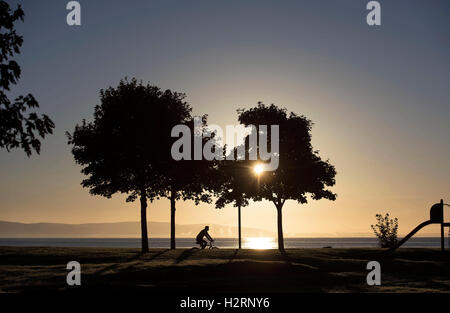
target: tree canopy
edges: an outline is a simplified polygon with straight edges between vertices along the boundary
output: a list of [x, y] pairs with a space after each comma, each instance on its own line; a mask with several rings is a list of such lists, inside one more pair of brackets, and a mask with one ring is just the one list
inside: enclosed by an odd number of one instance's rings
[[22, 95], [17, 97], [12, 101], [8, 98], [7, 93], [10, 89], [11, 85], [17, 84], [21, 74], [21, 69], [18, 63], [11, 58], [20, 53], [20, 49], [23, 43], [23, 37], [17, 34], [14, 28], [15, 22], [19, 20], [24, 21], [24, 12], [19, 4], [16, 10], [11, 10], [9, 4], [4, 1], [0, 1], [0, 148], [4, 148], [8, 151], [21, 147], [29, 157], [34, 150], [39, 155], [41, 144], [39, 137], [44, 138], [47, 134], [51, 134], [55, 125], [50, 118], [44, 114], [40, 115], [35, 112], [26, 112], [31, 109], [39, 107], [39, 104], [32, 94]]
[[[217, 198], [215, 204], [217, 208], [222, 208], [229, 203], [236, 207], [244, 207], [248, 205], [250, 199], [258, 197], [256, 193], [258, 184], [254, 177], [254, 166], [257, 162], [250, 160], [244, 155], [239, 155], [239, 149], [236, 147], [229, 153], [235, 156], [232, 158], [226, 158], [218, 163], [218, 173], [220, 182], [215, 187], [215, 194]], [[248, 154], [248, 150], [244, 150], [244, 154]]]

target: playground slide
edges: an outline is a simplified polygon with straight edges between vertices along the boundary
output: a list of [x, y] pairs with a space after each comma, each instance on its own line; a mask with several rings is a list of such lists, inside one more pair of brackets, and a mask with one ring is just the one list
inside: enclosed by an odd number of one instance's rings
[[393, 251], [398, 248], [402, 245], [417, 232], [424, 227], [432, 223], [431, 219], [420, 224], [415, 228], [406, 236], [394, 246], [388, 249], [388, 253], [389, 252]]

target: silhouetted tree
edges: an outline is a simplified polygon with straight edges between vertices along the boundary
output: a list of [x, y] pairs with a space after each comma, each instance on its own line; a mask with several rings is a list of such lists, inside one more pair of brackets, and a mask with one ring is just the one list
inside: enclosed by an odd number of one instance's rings
[[237, 150], [236, 148], [229, 152], [234, 154], [234, 160], [224, 160], [219, 163], [219, 168], [221, 183], [215, 193], [217, 197], [216, 204], [215, 202], [216, 208], [222, 208], [228, 204], [233, 204], [233, 206], [238, 208], [238, 248], [242, 249], [241, 219], [241, 208], [247, 206], [250, 198], [248, 194], [254, 194], [255, 182], [251, 179], [248, 178], [251, 177], [253, 171], [252, 167], [253, 161], [243, 160], [238, 160]]
[[[279, 125], [279, 167], [274, 171], [265, 171], [258, 177], [259, 183], [258, 191], [253, 197], [266, 199], [274, 203], [277, 210], [278, 244], [279, 250], [284, 250], [284, 242], [282, 224], [282, 209], [286, 200], [295, 200], [299, 203], [307, 203], [307, 197], [309, 193], [314, 200], [323, 199], [336, 200], [336, 194], [324, 188], [335, 185], [336, 170], [328, 161], [323, 161], [311, 145], [311, 132], [312, 122], [304, 116], [300, 116], [293, 113], [287, 114], [286, 109], [279, 108], [273, 104], [269, 106], [259, 102], [257, 106], [251, 109], [238, 111], [240, 123], [246, 125], [256, 125], [258, 133], [262, 131], [257, 125]], [[268, 146], [270, 147], [271, 134], [268, 126]]]
[[[211, 203], [211, 196], [210, 192], [217, 183], [217, 177], [216, 160], [209, 161], [203, 158], [200, 160], [194, 160], [194, 136], [196, 133], [201, 136], [202, 148], [207, 141], [215, 142], [215, 136], [207, 128], [207, 115], [200, 117], [201, 123], [198, 129], [195, 129], [194, 121], [192, 117], [182, 123], [189, 128], [190, 132], [189, 140], [191, 148], [190, 160], [175, 160], [171, 157], [160, 162], [157, 169], [161, 176], [163, 186], [160, 190], [159, 195], [170, 199], [171, 225], [171, 235], [170, 246], [171, 250], [176, 248], [175, 220], [176, 208], [176, 201], [180, 200], [193, 200], [197, 206], [200, 202]], [[172, 140], [172, 144], [180, 138], [174, 137]]]
[[23, 43], [23, 37], [17, 34], [14, 28], [14, 23], [18, 20], [23, 21], [24, 13], [20, 5], [13, 12], [10, 8], [9, 4], [4, 1], [0, 1], [0, 148], [4, 148], [9, 151], [14, 148], [21, 147], [29, 157], [33, 150], [39, 155], [41, 144], [37, 136], [44, 138], [46, 134], [51, 134], [54, 124], [46, 114], [39, 115], [35, 112], [26, 113], [27, 110], [40, 107], [35, 98], [30, 94], [19, 96], [12, 102], [5, 93], [10, 90], [10, 84], [16, 84], [20, 77], [21, 73], [21, 69], [17, 62], [10, 59], [16, 54], [20, 53], [20, 49]]
[[173, 125], [184, 123], [191, 117], [191, 107], [183, 100], [186, 95], [168, 90], [164, 91], [155, 86], [145, 85], [133, 80], [122, 80], [117, 88], [110, 88], [100, 91], [101, 104], [95, 107], [94, 122], [87, 122], [83, 120], [81, 124], [76, 126], [73, 134], [67, 133], [69, 145], [73, 145], [72, 152], [77, 163], [83, 166], [82, 173], [90, 177], [82, 180], [82, 186], [90, 189], [91, 194], [104, 196], [109, 198], [116, 193], [128, 194], [127, 201], [132, 201], [140, 197], [141, 214], [142, 252], [148, 252], [147, 218], [146, 220], [147, 199], [151, 201], [158, 196], [163, 187], [164, 179], [159, 173], [160, 161], [170, 159], [170, 135]]
[[385, 248], [389, 248], [395, 246], [398, 241], [397, 231], [398, 233], [398, 218], [393, 218], [395, 219], [391, 219], [388, 212], [384, 217], [380, 214], [376, 214], [377, 224], [371, 226], [374, 233], [378, 240], [380, 247]]

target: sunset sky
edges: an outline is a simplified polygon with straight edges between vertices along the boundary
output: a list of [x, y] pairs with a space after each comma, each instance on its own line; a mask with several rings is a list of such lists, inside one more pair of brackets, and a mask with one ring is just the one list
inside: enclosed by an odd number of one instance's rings
[[[27, 158], [23, 151], [0, 151], [0, 220], [24, 222], [57, 222], [70, 223], [136, 221], [140, 218], [139, 203], [126, 203], [123, 195], [108, 199], [91, 195], [79, 185], [83, 177], [70, 152], [65, 134], [84, 118], [91, 120], [94, 106], [99, 103], [99, 89], [117, 85], [122, 77], [134, 77], [166, 89], [184, 92], [196, 115], [209, 114], [209, 124], [238, 124], [236, 109], [254, 107], [257, 102], [274, 103], [296, 113], [305, 115], [315, 123], [312, 132], [314, 148], [334, 165], [338, 173], [333, 191], [339, 195], [336, 201], [311, 201], [304, 206], [288, 200], [283, 208], [285, 233], [324, 234], [335, 236], [370, 234], [376, 213], [388, 213], [399, 218], [400, 233], [404, 234], [429, 217], [429, 207], [442, 198], [450, 204], [450, 94], [449, 89], [450, 57], [450, 2], [418, 0], [381, 1], [382, 26], [370, 27], [366, 24], [367, 0], [269, 1], [151, 1], [81, 0], [82, 25], [70, 27], [66, 23], [66, 1], [28, 1], [22, 1], [26, 22], [17, 24], [17, 31], [25, 37], [22, 52], [16, 59], [22, 68], [22, 77], [10, 96], [31, 92], [40, 103], [40, 111], [49, 115], [56, 124], [55, 133], [43, 141], [41, 154]], [[179, 201], [177, 207], [177, 223], [237, 225], [236, 209], [230, 206], [218, 211], [211, 205]], [[276, 230], [276, 210], [272, 203], [260, 202], [243, 209], [242, 226]], [[148, 219], [152, 221], [170, 221], [169, 200], [151, 202], [148, 209]], [[429, 226], [419, 234], [437, 233], [440, 226]]]

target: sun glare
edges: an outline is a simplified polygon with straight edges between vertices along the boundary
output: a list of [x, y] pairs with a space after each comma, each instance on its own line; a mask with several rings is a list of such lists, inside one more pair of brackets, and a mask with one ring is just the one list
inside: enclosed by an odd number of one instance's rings
[[262, 164], [259, 164], [255, 165], [253, 169], [256, 175], [260, 175], [263, 171], [264, 169]]
[[247, 237], [249, 238], [245, 238], [244, 247], [248, 249], [274, 249], [275, 247], [275, 243], [274, 238], [266, 237]]

